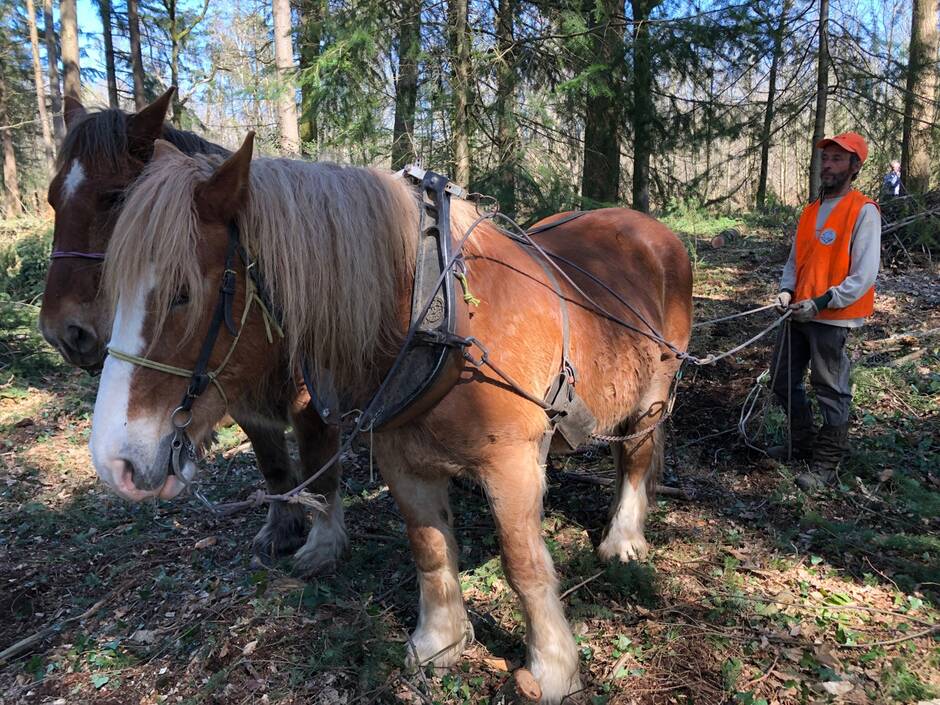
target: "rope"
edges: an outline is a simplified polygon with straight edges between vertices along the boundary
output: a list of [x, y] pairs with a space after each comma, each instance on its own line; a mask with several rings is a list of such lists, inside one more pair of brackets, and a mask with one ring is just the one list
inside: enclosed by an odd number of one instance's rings
[[[710, 365], [752, 344], [772, 330], [791, 315], [789, 309], [760, 333], [742, 344], [726, 352], [701, 358], [679, 348], [664, 338], [654, 326], [631, 304], [608, 285], [576, 264], [552, 253], [547, 252], [540, 246], [513, 220], [504, 214], [497, 212], [493, 215], [506, 221], [520, 236], [507, 231], [505, 235], [532, 247], [550, 264], [554, 267], [576, 292], [600, 314], [607, 319], [648, 338], [668, 349], [681, 360], [700, 366]], [[575, 283], [567, 273], [553, 260], [559, 260], [583, 273], [613, 296], [621, 303], [641, 322], [649, 329], [648, 333], [638, 328], [634, 325], [611, 313]]]
[[743, 317], [770, 309], [778, 306], [774, 303], [767, 305], [715, 319], [694, 323], [692, 327], [694, 328], [713, 324]]
[[[228, 399], [218, 379], [234, 352], [244, 328], [253, 303], [257, 302], [261, 310], [269, 343], [273, 342], [271, 335], [271, 327], [283, 339], [283, 331], [258, 295], [250, 277], [245, 277], [250, 289], [246, 297], [246, 303], [240, 319], [238, 331], [234, 337], [221, 363], [213, 370], [205, 373], [219, 393], [227, 410]], [[182, 368], [128, 353], [109, 347], [108, 354], [117, 359], [143, 367], [180, 377], [192, 377], [194, 370]]]

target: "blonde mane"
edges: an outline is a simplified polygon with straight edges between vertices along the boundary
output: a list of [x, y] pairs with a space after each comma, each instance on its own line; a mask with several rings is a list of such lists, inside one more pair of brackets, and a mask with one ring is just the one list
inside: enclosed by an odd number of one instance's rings
[[[401, 336], [399, 318], [400, 294], [413, 276], [419, 217], [416, 194], [403, 180], [380, 170], [292, 160], [263, 158], [252, 161], [249, 198], [237, 218], [242, 240], [258, 264], [268, 295], [283, 321], [292, 366], [304, 358], [332, 371], [339, 389], [354, 389], [379, 355], [393, 351]], [[200, 319], [195, 313], [213, 305], [219, 282], [207, 281], [198, 261], [200, 235], [194, 193], [222, 162], [221, 157], [172, 153], [154, 158], [129, 192], [109, 246], [103, 286], [111, 302], [134, 293], [139, 284], [155, 274], [155, 286], [150, 303], [156, 320], [151, 340], [157, 340], [175, 297], [184, 289], [190, 298], [189, 337]]]

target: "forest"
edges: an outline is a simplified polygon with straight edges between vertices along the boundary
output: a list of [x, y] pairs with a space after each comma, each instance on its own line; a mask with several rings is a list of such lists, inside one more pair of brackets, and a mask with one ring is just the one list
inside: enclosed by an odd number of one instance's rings
[[233, 148], [248, 129], [256, 130], [267, 152], [397, 168], [418, 159], [471, 189], [496, 197], [503, 211], [531, 219], [567, 208], [619, 203], [647, 213], [690, 208], [757, 210], [799, 206], [817, 190], [819, 175], [812, 145], [825, 134], [856, 130], [868, 138], [872, 154], [861, 177], [863, 190], [875, 196], [890, 161], [900, 160], [903, 183], [912, 195], [929, 191], [937, 148], [934, 127], [937, 75], [936, 7], [928, 0], [884, 0], [719, 2], [558, 2], [332, 3], [328, 1], [205, 3], [166, 1], [154, 3], [60, 3], [3, 3], [0, 27], [4, 205], [8, 216], [42, 209], [41, 197], [63, 131], [62, 96], [70, 94], [88, 104], [138, 110], [173, 85], [172, 123]]
[[[469, 471], [448, 482], [443, 515], [458, 543], [452, 586], [466, 605], [465, 650], [446, 667], [408, 661], [425, 614], [427, 571], [415, 559], [415, 528], [379, 457], [384, 430], [345, 437], [334, 504], [349, 541], [325, 570], [309, 570], [303, 536], [280, 537], [290, 550], [274, 551], [272, 485], [264, 464], [306, 469], [303, 427], [265, 428], [285, 450], [275, 458], [233, 411], [209, 429], [194, 482], [178, 498], [127, 502], [98, 476], [91, 441], [109, 331], [88, 338], [79, 317], [106, 304], [103, 292], [81, 290], [106, 258], [107, 237], [71, 247], [61, 239], [80, 228], [114, 229], [124, 203], [121, 190], [68, 200], [94, 180], [67, 153], [81, 120], [109, 114], [130, 158], [114, 162], [108, 134], [98, 134], [108, 184], [156, 159], [156, 136], [226, 156], [254, 133], [254, 157], [361, 166], [382, 174], [414, 164], [444, 175], [476, 198], [477, 212], [558, 243], [565, 228], [594, 243], [577, 225], [608, 213], [666, 232], [691, 270], [691, 339], [659, 422], [662, 473], [651, 480], [643, 550], [611, 560], [603, 550], [620, 493], [625, 439], [595, 434], [572, 455], [548, 455], [540, 481], [540, 531], [580, 681], [561, 702], [574, 705], [937, 705], [940, 692], [940, 136], [940, 5], [934, 0], [317, 0], [0, 0], [0, 705], [132, 704], [475, 705], [537, 702], [548, 679], [531, 657], [535, 631], [505, 559], [507, 533], [488, 485]], [[774, 310], [802, 211], [819, 203], [825, 178], [821, 138], [860, 133], [869, 150], [853, 187], [877, 205], [881, 218], [880, 263], [871, 315], [843, 336], [851, 409], [839, 471], [815, 491], [800, 483], [816, 460], [772, 458], [770, 446], [791, 448], [800, 439], [773, 394], [777, 331], [791, 331], [790, 310]], [[473, 261], [453, 286], [480, 321], [501, 305]], [[323, 497], [302, 492], [293, 532], [324, 526]], [[146, 151], [138, 154], [126, 128], [145, 115], [153, 124]], [[62, 303], [66, 345], [50, 333], [44, 315]], [[586, 211], [553, 233], [534, 224], [563, 211]], [[240, 334], [216, 314], [215, 330], [235, 348]], [[645, 286], [607, 276], [628, 300]], [[263, 309], [267, 345], [275, 340], [277, 316]], [[487, 424], [486, 414], [470, 414], [455, 432]], [[808, 389], [822, 413], [815, 363]], [[94, 342], [103, 359], [87, 361], [79, 353]], [[487, 343], [499, 364], [503, 350], [524, 345]], [[185, 291], [171, 301], [173, 312], [191, 304]], [[573, 349], [596, 343], [574, 332]]]

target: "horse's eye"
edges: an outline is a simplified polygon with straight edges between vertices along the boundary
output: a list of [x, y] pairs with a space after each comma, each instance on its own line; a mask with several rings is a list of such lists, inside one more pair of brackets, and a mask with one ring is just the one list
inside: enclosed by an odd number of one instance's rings
[[174, 308], [178, 307], [183, 306], [189, 303], [189, 293], [184, 289], [180, 289], [182, 290], [178, 291], [172, 302], [171, 306]]

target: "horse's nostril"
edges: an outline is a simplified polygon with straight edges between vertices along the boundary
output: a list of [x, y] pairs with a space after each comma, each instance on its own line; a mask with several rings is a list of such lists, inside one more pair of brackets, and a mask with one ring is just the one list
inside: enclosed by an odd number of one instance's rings
[[81, 353], [87, 353], [93, 350], [97, 343], [97, 337], [92, 330], [76, 324], [69, 324], [66, 329], [64, 340], [65, 345], [72, 350]]

